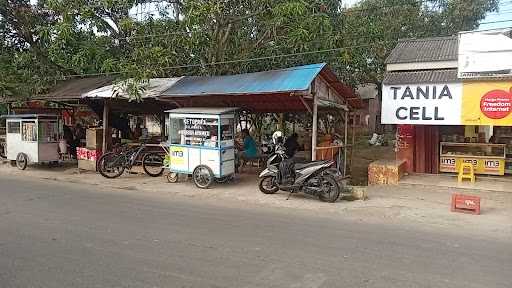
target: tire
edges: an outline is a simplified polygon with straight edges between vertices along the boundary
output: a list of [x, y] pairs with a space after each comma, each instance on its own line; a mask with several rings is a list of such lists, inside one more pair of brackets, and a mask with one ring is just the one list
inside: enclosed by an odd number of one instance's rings
[[207, 189], [211, 186], [214, 181], [214, 176], [212, 171], [208, 166], [202, 165], [198, 165], [194, 170], [192, 176], [194, 184], [199, 188], [203, 189]]
[[[104, 177], [110, 179], [116, 178], [121, 176], [125, 169], [125, 161], [119, 158], [123, 156], [117, 156], [114, 152], [106, 153], [99, 158], [97, 164], [98, 172]], [[110, 165], [115, 165], [117, 166], [112, 166], [108, 169], [106, 168], [110, 161], [115, 163]]]
[[27, 168], [28, 162], [28, 157], [27, 155], [23, 153], [19, 153], [16, 158], [16, 167], [20, 170], [24, 170]]
[[171, 183], [177, 183], [179, 180], [179, 174], [174, 172], [171, 172], [166, 175], [166, 177], [168, 182]]
[[163, 165], [164, 159], [160, 154], [156, 153], [148, 153], [143, 157], [142, 164], [144, 172], [148, 175], [152, 177], [158, 177], [162, 175], [164, 171], [164, 169]]
[[338, 184], [334, 177], [330, 175], [324, 175], [320, 177], [322, 191], [318, 195], [320, 200], [324, 202], [333, 203], [337, 201], [339, 197], [340, 193], [340, 189]]
[[[262, 193], [267, 194], [274, 194], [279, 191], [279, 187], [275, 184], [276, 182], [276, 180], [274, 176], [266, 176], [262, 178], [261, 178], [259, 182], [259, 189]], [[267, 182], [270, 181], [271, 185], [269, 186], [265, 185], [266, 181]]]

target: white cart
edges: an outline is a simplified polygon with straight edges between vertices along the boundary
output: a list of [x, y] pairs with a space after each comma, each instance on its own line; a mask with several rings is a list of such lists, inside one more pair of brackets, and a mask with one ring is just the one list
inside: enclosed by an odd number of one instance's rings
[[168, 140], [170, 159], [170, 182], [175, 182], [178, 178], [178, 174], [187, 174], [191, 175], [196, 186], [204, 189], [210, 187], [214, 181], [221, 182], [229, 180], [235, 174], [235, 149], [234, 145], [235, 127], [235, 115], [237, 108], [180, 108], [169, 111]]
[[21, 114], [19, 115], [5, 115], [1, 117], [6, 119], [6, 145], [5, 150], [6, 158], [16, 164], [19, 169], [24, 170], [28, 164], [37, 163], [50, 163], [59, 161], [59, 155], [60, 123], [60, 117], [56, 115], [36, 114]]

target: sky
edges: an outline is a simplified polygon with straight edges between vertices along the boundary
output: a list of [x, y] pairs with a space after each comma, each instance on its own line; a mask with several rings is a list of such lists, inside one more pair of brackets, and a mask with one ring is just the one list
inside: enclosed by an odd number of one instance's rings
[[499, 12], [488, 13], [487, 17], [481, 21], [481, 26], [480, 24], [479, 30], [491, 29], [512, 27], [512, 0], [500, 0]]

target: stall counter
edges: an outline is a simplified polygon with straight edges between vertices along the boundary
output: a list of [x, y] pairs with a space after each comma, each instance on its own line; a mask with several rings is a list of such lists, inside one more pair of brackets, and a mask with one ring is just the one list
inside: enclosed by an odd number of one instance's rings
[[457, 173], [462, 163], [472, 163], [476, 174], [499, 175], [504, 175], [505, 169], [505, 149], [506, 145], [502, 144], [474, 143], [462, 143], [440, 142], [440, 172], [452, 172]]

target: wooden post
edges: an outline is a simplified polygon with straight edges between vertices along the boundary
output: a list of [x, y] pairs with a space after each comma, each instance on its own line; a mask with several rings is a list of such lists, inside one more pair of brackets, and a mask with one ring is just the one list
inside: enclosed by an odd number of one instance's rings
[[[347, 110], [345, 110], [345, 115], [344, 140], [344, 146], [345, 146], [343, 150], [344, 150], [344, 167], [343, 174], [344, 178], [347, 174], [346, 172], [347, 164], [347, 157], [348, 139], [348, 120], [349, 114]], [[353, 147], [352, 148], [353, 150]]]
[[102, 149], [105, 154], [108, 150], [108, 139], [107, 141], [110, 132], [108, 126], [109, 128], [109, 119], [110, 105], [109, 100], [105, 99], [104, 101], [103, 114], [103, 136]]
[[159, 120], [160, 119], [161, 137], [161, 142], [166, 142], [166, 139], [165, 139], [167, 135], [166, 134], [166, 119], [165, 114], [160, 114]]
[[284, 125], [285, 127], [284, 120], [284, 113], [280, 113], [279, 116], [278, 126], [278, 130], [279, 130], [284, 134], [286, 133], [285, 129]]
[[355, 119], [353, 118], [351, 129], [352, 129], [351, 149], [349, 159], [350, 157], [350, 167], [352, 167], [353, 156], [355, 147]]
[[316, 93], [313, 93], [313, 113], [312, 134], [312, 155], [311, 160], [314, 161], [316, 160], [317, 137], [318, 129], [318, 108], [317, 97]]

